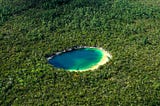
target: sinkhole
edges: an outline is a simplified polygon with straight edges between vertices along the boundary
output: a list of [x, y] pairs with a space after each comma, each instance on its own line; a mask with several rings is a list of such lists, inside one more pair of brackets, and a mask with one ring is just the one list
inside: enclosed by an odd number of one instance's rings
[[94, 70], [98, 68], [99, 66], [103, 65], [107, 62], [112, 58], [111, 54], [108, 53], [108, 52], [101, 48], [91, 47], [82, 47], [84, 48], [80, 47], [82, 48], [78, 48], [74, 49], [76, 48], [66, 50], [62, 52], [59, 52], [47, 58], [49, 63], [53, 66], [57, 68], [59, 68], [63, 69], [67, 71], [75, 71], [79, 72], [78, 71], [82, 72], [83, 71]]

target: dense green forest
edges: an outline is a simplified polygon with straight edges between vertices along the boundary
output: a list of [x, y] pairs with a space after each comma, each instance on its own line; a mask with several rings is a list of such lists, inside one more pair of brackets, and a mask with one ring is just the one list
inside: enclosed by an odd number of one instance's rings
[[[0, 106], [19, 105], [42, 105], [75, 106], [81, 105], [94, 106], [115, 106], [119, 105], [124, 106], [159, 106], [160, 104], [160, 0], [0, 0]], [[48, 64], [46, 57], [59, 51], [74, 47], [75, 46], [92, 46], [101, 47], [110, 52], [113, 56], [112, 60], [95, 71], [79, 72], [68, 72], [62, 69], [55, 68]]]

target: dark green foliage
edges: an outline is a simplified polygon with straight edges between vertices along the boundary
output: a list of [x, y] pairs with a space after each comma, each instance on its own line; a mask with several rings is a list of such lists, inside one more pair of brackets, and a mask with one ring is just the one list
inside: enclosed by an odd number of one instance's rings
[[[136, 0], [0, 0], [0, 80], [0, 105], [67, 105], [71, 106], [82, 105], [103, 105], [113, 106], [118, 105], [127, 106], [129, 105], [156, 106], [160, 105], [160, 54], [160, 9], [156, 1], [152, 0], [140, 0], [142, 1]], [[111, 52], [113, 59], [107, 64], [92, 72], [76, 73], [67, 72], [61, 69], [57, 69], [48, 64], [45, 56], [70, 48], [75, 46], [94, 46], [101, 47]]]

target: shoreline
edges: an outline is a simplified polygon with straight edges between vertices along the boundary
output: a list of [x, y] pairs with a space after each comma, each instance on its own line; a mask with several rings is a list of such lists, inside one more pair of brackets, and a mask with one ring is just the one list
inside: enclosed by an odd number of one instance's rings
[[[99, 49], [102, 53], [103, 56], [102, 57], [100, 61], [95, 65], [87, 69], [79, 70], [68, 70], [66, 71], [75, 72], [79, 72], [92, 71], [97, 69], [102, 65], [106, 64], [108, 61], [109, 63], [109, 61], [112, 57], [112, 55], [108, 52], [101, 48], [96, 47], [98, 48], [96, 49]], [[95, 47], [86, 47], [89, 48], [97, 48]]]
[[108, 61], [109, 63], [109, 61], [112, 57], [112, 56], [109, 52], [104, 50], [103, 48], [95, 47], [84, 46], [80, 46], [78, 47], [74, 47], [61, 51], [63, 52], [58, 52], [53, 54], [49, 57], [47, 57], [47, 59], [48, 61], [54, 57], [63, 53], [64, 53], [76, 50], [80, 49], [91, 48], [95, 48], [101, 51], [102, 55], [102, 57], [98, 63], [93, 66], [92, 66], [89, 68], [88, 69], [76, 70], [72, 69], [74, 70], [71, 69], [66, 71], [73, 72], [79, 72], [92, 71], [99, 68], [100, 66], [106, 64]]

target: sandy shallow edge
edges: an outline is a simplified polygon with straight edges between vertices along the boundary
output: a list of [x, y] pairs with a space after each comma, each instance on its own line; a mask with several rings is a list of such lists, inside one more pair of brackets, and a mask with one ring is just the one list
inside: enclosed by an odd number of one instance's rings
[[[102, 51], [102, 55], [103, 55], [100, 61], [101, 62], [99, 62], [94, 66], [93, 66], [90, 68], [83, 70], [69, 70], [67, 71], [75, 72], [79, 72], [92, 71], [99, 68], [100, 66], [105, 64], [110, 61], [110, 60], [112, 57], [112, 55], [108, 52], [101, 48], [97, 48], [98, 49]], [[95, 48], [97, 47], [86, 47], [89, 48]]]

